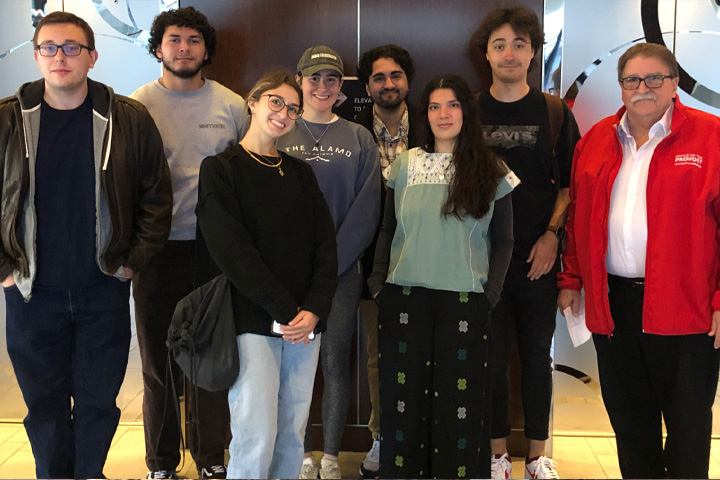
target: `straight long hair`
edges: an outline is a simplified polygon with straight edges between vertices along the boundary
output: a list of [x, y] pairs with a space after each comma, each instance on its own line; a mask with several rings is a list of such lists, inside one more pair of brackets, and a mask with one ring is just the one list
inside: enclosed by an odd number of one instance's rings
[[439, 89], [451, 89], [462, 107], [463, 123], [455, 142], [452, 159], [455, 172], [449, 188], [448, 197], [441, 210], [444, 215], [452, 215], [459, 219], [467, 215], [480, 219], [487, 214], [496, 193], [499, 179], [505, 175], [506, 171], [500, 160], [484, 142], [482, 137], [479, 107], [466, 81], [460, 76], [453, 74], [443, 74], [432, 79], [424, 89], [421, 99], [422, 123], [420, 133], [423, 151], [434, 152], [435, 138], [428, 120], [429, 99], [432, 92]]

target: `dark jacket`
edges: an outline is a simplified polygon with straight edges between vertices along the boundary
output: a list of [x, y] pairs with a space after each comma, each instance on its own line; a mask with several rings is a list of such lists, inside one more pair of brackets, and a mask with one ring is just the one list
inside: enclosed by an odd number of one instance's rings
[[[172, 195], [170, 175], [160, 135], [151, 117], [143, 105], [126, 97], [114, 94], [111, 88], [88, 79], [88, 94], [92, 100], [95, 167], [99, 180], [96, 184], [96, 260], [101, 271], [108, 275], [127, 279], [124, 266], [136, 272], [141, 271], [163, 247], [169, 234], [172, 209]], [[24, 297], [29, 298], [36, 271], [35, 242], [37, 226], [34, 205], [34, 169], [39, 133], [41, 105], [45, 84], [43, 79], [20, 86], [17, 95], [0, 100], [0, 180], [2, 205], [0, 212], [0, 238], [3, 247], [0, 251], [0, 279], [15, 272], [15, 281]]]
[[[366, 250], [361, 260], [363, 268], [363, 277], [364, 277], [362, 298], [371, 298], [367, 283], [369, 277], [373, 270], [373, 263], [381, 224], [379, 225], [374, 236], [373, 241]], [[419, 146], [419, 142], [416, 129], [417, 115], [416, 109], [411, 105], [406, 103], [408, 112], [408, 141], [407, 150]], [[355, 116], [355, 122], [365, 126], [371, 133], [376, 143], [377, 141], [373, 126], [373, 107], [372, 103]], [[380, 210], [381, 214], [384, 210], [386, 195], [386, 189], [384, 186], [384, 182], [381, 175], [380, 181], [382, 181]]]

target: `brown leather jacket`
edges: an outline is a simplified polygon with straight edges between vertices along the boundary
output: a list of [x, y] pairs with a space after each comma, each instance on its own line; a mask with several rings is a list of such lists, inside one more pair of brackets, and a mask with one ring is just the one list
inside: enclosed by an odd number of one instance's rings
[[[138, 272], [163, 248], [169, 234], [172, 210], [172, 195], [170, 174], [158, 129], [144, 106], [137, 101], [115, 94], [110, 87], [88, 79], [88, 93], [92, 102], [95, 165], [99, 180], [96, 184], [96, 259], [101, 272], [126, 279], [125, 268]], [[35, 235], [37, 227], [34, 206], [34, 169], [40, 122], [40, 106], [44, 93], [44, 79], [21, 85], [16, 95], [0, 101], [0, 241], [0, 280], [14, 272], [15, 281], [23, 296], [29, 299], [35, 274]]]

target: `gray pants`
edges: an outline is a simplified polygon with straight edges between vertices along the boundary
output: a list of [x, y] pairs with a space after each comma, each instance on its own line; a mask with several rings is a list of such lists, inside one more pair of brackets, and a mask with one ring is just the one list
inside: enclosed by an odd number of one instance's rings
[[[323, 333], [320, 351], [320, 364], [322, 368], [324, 383], [322, 403], [323, 451], [334, 456], [338, 455], [349, 407], [349, 398], [350, 348], [357, 318], [357, 311], [362, 289], [362, 274], [360, 264], [358, 264], [340, 276], [327, 323], [327, 330]], [[311, 430], [311, 422], [308, 420], [304, 444], [306, 453], [312, 451]]]

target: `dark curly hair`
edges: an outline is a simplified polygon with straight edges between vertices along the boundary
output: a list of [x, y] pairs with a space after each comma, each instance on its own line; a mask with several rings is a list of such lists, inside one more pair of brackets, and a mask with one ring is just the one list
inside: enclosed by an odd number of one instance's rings
[[204, 62], [203, 66], [211, 64], [213, 56], [215, 55], [217, 42], [215, 29], [209, 22], [205, 15], [193, 7], [185, 7], [174, 10], [163, 12], [156, 16], [151, 27], [148, 49], [150, 55], [160, 61], [156, 56], [157, 48], [161, 45], [164, 33], [169, 26], [185, 27], [197, 30], [203, 37], [208, 57]]
[[531, 62], [527, 71], [532, 71], [537, 65], [536, 57], [544, 42], [544, 35], [537, 15], [531, 10], [526, 7], [520, 6], [511, 6], [509, 7], [501, 7], [491, 10], [484, 18], [481, 24], [473, 36], [473, 42], [483, 53], [487, 53], [489, 39], [491, 34], [508, 23], [516, 34], [525, 35], [529, 36], [532, 48], [536, 55]]
[[389, 58], [396, 62], [403, 70], [409, 82], [411, 82], [414, 75], [414, 65], [411, 57], [407, 50], [396, 45], [389, 44], [374, 48], [363, 53], [360, 57], [358, 62], [357, 73], [358, 78], [365, 84], [369, 84], [369, 78], [372, 73], [372, 67], [374, 62], [381, 58]]
[[452, 182], [449, 187], [447, 200], [441, 210], [444, 215], [452, 215], [459, 219], [466, 215], [476, 218], [481, 218], [487, 214], [496, 192], [499, 179], [505, 175], [505, 169], [500, 160], [484, 142], [482, 133], [479, 106], [467, 82], [460, 76], [453, 74], [436, 75], [423, 90], [420, 106], [421, 116], [420, 137], [422, 149], [428, 152], [434, 152], [435, 138], [428, 119], [429, 96], [437, 89], [451, 89], [462, 107], [463, 123], [455, 143], [452, 160], [455, 170]]

